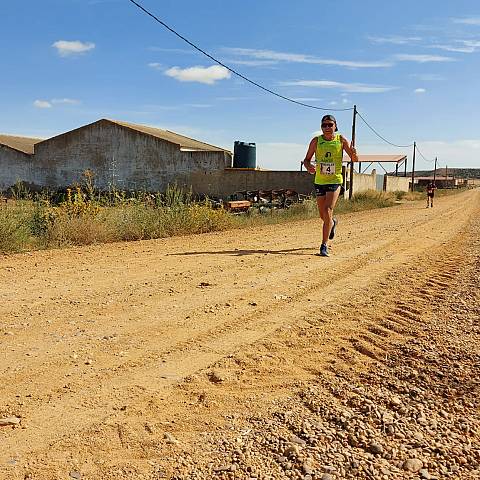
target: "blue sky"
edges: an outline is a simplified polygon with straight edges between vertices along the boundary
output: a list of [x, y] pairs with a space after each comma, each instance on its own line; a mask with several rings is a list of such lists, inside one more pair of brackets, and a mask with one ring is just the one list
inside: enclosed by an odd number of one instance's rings
[[[390, 142], [402, 145], [416, 141], [422, 154], [429, 160], [437, 155], [439, 166], [480, 167], [479, 63], [480, 49], [480, 3], [476, 0], [405, 0], [401, 2], [344, 0], [334, 2], [270, 0], [138, 0], [144, 7], [195, 44], [250, 79], [289, 98], [327, 109], [357, 108], [370, 125]], [[309, 141], [318, 129], [323, 111], [299, 106], [266, 93], [220, 67], [140, 11], [128, 0], [28, 0], [21, 2], [2, 2], [0, 40], [2, 71], [0, 78], [0, 133], [48, 137], [103, 118], [107, 118], [160, 127], [233, 150], [234, 140], [257, 143], [257, 163], [264, 168], [298, 170]], [[411, 160], [412, 149], [388, 146], [357, 118], [357, 150], [361, 153], [406, 153]], [[352, 112], [332, 112], [337, 118], [341, 132], [350, 139]], [[431, 168], [433, 164], [417, 155], [417, 168]]]

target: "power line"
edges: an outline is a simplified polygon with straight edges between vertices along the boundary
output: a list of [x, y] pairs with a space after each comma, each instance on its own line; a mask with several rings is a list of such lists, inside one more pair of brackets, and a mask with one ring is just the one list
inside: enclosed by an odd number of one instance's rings
[[407, 145], [398, 145], [393, 143], [389, 141], [377, 132], [364, 118], [357, 110], [358, 117], [359, 116], [368, 128], [376, 135], [385, 142], [393, 146], [401, 148], [405, 148], [412, 147], [414, 143]]
[[416, 144], [415, 147], [417, 151], [424, 160], [428, 162], [434, 162], [434, 159], [429, 159], [424, 156], [418, 148], [418, 147]]
[[435, 160], [426, 158], [419, 149], [417, 144], [402, 145], [398, 145], [391, 142], [386, 139], [377, 132], [372, 126], [368, 124], [361, 114], [357, 111], [357, 114], [367, 126], [371, 130], [380, 138], [387, 143], [393, 146], [401, 148], [408, 148], [414, 146], [416, 150], [423, 159], [428, 162], [432, 162]]
[[[249, 83], [264, 91], [284, 100], [305, 107], [325, 111], [350, 111], [355, 110], [351, 107], [342, 109], [334, 108], [326, 108], [308, 104], [293, 99], [280, 94], [252, 80], [223, 63], [176, 31], [156, 16], [134, 0], [128, 0], [134, 5], [176, 36], [201, 53], [219, 65], [225, 68], [230, 72]], [[408, 148], [414, 146], [414, 144], [403, 145], [399, 145], [389, 141], [375, 130], [357, 110], [357, 114], [368, 128], [378, 137], [386, 143], [392, 146], [400, 148]], [[416, 146], [415, 147], [422, 158], [430, 163], [434, 161], [426, 158]]]
[[133, 4], [168, 30], [175, 35], [195, 49], [216, 63], [227, 69], [227, 70], [251, 84], [267, 92], [284, 100], [309, 108], [325, 111], [353, 111], [352, 107], [343, 109], [325, 108], [308, 104], [294, 100], [267, 88], [243, 75], [225, 64], [218, 60], [208, 53], [180, 34], [134, 0], [128, 0]]

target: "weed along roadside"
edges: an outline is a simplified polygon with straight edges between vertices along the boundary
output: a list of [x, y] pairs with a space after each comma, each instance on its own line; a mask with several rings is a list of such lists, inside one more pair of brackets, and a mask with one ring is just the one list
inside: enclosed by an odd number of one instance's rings
[[[46, 191], [32, 195], [24, 191], [16, 192], [14, 199], [0, 205], [0, 252], [5, 254], [43, 249], [126, 241], [144, 240], [191, 234], [195, 234], [317, 218], [318, 214], [315, 199], [307, 199], [301, 203], [296, 203], [285, 209], [270, 209], [266, 214], [252, 209], [241, 215], [235, 215], [206, 199], [200, 202], [194, 200], [192, 194], [184, 191], [174, 185], [169, 187], [164, 194], [148, 194], [144, 192], [132, 192], [114, 191], [106, 193], [97, 192], [87, 183], [69, 190], [59, 198]], [[395, 192], [391, 193], [368, 191], [357, 194], [350, 200], [340, 199], [335, 210], [340, 214], [378, 208], [392, 207], [400, 202], [424, 199], [421, 193]]]

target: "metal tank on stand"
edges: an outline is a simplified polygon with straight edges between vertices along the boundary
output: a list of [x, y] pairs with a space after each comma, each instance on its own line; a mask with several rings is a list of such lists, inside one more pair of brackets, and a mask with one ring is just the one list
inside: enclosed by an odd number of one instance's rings
[[256, 169], [256, 144], [239, 141], [235, 141], [234, 145], [233, 168], [239, 168]]

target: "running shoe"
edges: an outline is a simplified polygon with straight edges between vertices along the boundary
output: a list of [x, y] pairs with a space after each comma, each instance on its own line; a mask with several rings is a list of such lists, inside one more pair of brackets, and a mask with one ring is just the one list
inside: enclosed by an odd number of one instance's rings
[[337, 219], [335, 218], [333, 218], [333, 224], [329, 235], [329, 239], [332, 240], [335, 236], [336, 227], [338, 223]]
[[326, 244], [321, 244], [320, 249], [320, 256], [329, 257], [328, 248]]

